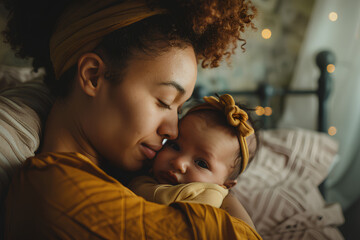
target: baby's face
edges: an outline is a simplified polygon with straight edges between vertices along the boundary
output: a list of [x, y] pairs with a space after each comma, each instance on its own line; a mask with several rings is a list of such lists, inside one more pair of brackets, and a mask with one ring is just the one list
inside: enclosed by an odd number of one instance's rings
[[237, 137], [231, 134], [220, 127], [209, 127], [203, 118], [190, 114], [181, 120], [179, 128], [179, 137], [175, 140], [169, 140], [157, 155], [154, 161], [153, 170], [154, 175], [159, 183], [177, 184], [181, 183], [202, 182], [213, 183], [230, 187], [236, 183], [234, 180], [229, 180], [228, 177], [234, 169], [235, 160], [239, 150], [239, 143]]

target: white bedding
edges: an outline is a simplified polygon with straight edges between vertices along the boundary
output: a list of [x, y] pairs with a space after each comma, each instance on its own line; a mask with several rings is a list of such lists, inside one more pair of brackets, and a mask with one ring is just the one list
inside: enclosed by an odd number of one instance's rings
[[345, 221], [339, 204], [326, 204], [318, 189], [319, 184], [324, 180], [337, 153], [338, 145], [331, 137], [322, 133], [301, 129], [279, 129], [277, 130], [269, 130], [260, 132], [260, 145], [258, 154], [244, 174], [239, 177], [238, 183], [232, 190], [250, 214], [259, 233], [265, 239], [292, 239], [296, 240], [323, 239], [344, 239], [337, 227]]

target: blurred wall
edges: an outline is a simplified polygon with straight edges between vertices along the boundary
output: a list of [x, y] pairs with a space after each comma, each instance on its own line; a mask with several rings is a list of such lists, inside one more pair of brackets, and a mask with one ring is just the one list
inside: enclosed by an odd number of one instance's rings
[[[238, 46], [236, 53], [231, 59], [231, 66], [224, 61], [220, 67], [213, 69], [207, 69], [203, 70], [200, 66], [197, 85], [202, 85], [212, 92], [223, 90], [255, 90], [260, 82], [266, 82], [276, 87], [288, 87], [291, 81], [305, 34], [314, 3], [314, 0], [253, 0], [254, 4], [257, 6], [258, 12], [255, 23], [258, 29], [255, 31], [248, 28], [242, 36], [247, 42], [245, 46], [246, 50], [244, 53]], [[276, 120], [280, 118], [283, 108], [283, 100], [278, 97], [273, 97], [271, 105], [273, 112], [272, 118]], [[252, 107], [260, 104], [256, 99], [250, 98], [236, 99]]]
[[[235, 90], [239, 90], [252, 89], [256, 87], [258, 82], [267, 81], [274, 85], [283, 86], [290, 83], [296, 63], [298, 54], [302, 44], [308, 22], [314, 2], [314, 0], [253, 0], [259, 12], [255, 22], [257, 29], [256, 31], [249, 29], [241, 36], [247, 40], [245, 47], [246, 51], [244, 52], [238, 47], [236, 55], [232, 57], [230, 66], [225, 62], [218, 68], [207, 70], [199, 69], [199, 80], [198, 84], [203, 84], [212, 90], [220, 90], [224, 88]], [[262, 32], [265, 28], [271, 31], [271, 35], [267, 40], [262, 36]]]

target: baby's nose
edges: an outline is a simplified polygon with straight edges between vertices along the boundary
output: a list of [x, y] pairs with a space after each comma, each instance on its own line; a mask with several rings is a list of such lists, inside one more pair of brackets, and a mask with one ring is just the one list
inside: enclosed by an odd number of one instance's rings
[[174, 159], [173, 163], [172, 163], [175, 169], [176, 170], [183, 174], [187, 172], [186, 171], [188, 165], [188, 161], [185, 156], [180, 156], [175, 159]]

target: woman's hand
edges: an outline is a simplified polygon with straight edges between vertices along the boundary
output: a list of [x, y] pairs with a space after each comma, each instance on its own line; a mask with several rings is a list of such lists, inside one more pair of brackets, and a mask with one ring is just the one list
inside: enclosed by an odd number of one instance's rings
[[249, 215], [243, 206], [235, 196], [234, 197], [230, 191], [229, 193], [224, 199], [222, 204], [220, 208], [221, 208], [228, 212], [231, 216], [238, 218], [244, 221], [245, 222], [255, 230], [255, 227]]

